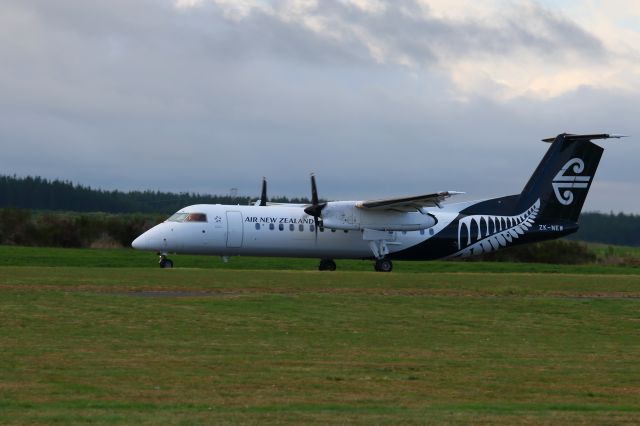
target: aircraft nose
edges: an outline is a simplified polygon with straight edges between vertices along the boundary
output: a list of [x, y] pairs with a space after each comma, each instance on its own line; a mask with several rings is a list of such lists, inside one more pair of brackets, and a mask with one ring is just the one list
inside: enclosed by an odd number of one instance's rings
[[156, 232], [153, 232], [153, 230], [149, 230], [138, 237], [131, 243], [132, 248], [139, 250], [156, 251], [160, 248]]
[[141, 236], [138, 237], [132, 241], [131, 246], [132, 248], [137, 249], [141, 249]]
[[138, 250], [143, 250], [145, 249], [147, 244], [145, 242], [146, 239], [145, 234], [143, 234], [139, 236], [131, 243], [131, 247]]

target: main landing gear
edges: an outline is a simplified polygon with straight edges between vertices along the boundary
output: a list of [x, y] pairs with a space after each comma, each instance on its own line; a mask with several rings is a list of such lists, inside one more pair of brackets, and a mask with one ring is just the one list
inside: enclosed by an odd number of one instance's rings
[[[383, 258], [384, 259], [376, 259], [374, 266], [375, 271], [380, 272], [391, 272], [393, 269], [393, 264], [391, 260]], [[336, 271], [336, 263], [331, 259], [321, 259], [318, 269], [321, 271]]]
[[364, 239], [369, 241], [369, 246], [375, 259], [374, 270], [378, 272], [391, 272], [393, 268], [392, 261], [386, 258], [390, 251], [387, 245], [395, 245], [400, 244], [394, 240], [388, 239], [392, 233], [389, 233], [378, 231], [365, 230], [363, 237]]
[[321, 259], [318, 269], [321, 271], [335, 271], [336, 269], [336, 263], [331, 259]]
[[375, 271], [380, 272], [391, 272], [393, 268], [393, 265], [391, 260], [382, 258], [384, 259], [377, 259], [374, 265], [374, 267]]
[[161, 254], [160, 257], [159, 264], [160, 268], [173, 268], [173, 261], [167, 258], [165, 254]]

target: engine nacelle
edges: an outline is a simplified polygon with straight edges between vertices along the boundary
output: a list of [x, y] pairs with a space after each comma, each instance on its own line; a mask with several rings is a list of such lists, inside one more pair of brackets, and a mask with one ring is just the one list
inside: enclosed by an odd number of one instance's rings
[[356, 211], [355, 202], [345, 201], [339, 201], [335, 202], [329, 202], [322, 211], [322, 222], [323, 226], [330, 229], [343, 230], [360, 230], [359, 215]]
[[369, 229], [383, 231], [416, 231], [430, 228], [436, 225], [437, 221], [436, 217], [428, 213], [412, 212], [401, 212], [385, 210], [371, 210], [356, 207], [356, 202], [329, 202], [322, 212], [322, 220], [323, 226], [330, 229], [343, 230], [358, 230]]
[[437, 225], [437, 218], [429, 213], [409, 212], [384, 211], [378, 210], [361, 210], [360, 217], [360, 223], [361, 229], [370, 229], [382, 231], [417, 231], [427, 229]]

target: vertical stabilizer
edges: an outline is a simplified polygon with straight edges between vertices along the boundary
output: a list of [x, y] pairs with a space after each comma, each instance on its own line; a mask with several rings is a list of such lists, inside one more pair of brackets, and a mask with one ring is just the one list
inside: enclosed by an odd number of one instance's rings
[[594, 139], [605, 139], [622, 136], [605, 134], [576, 135], [570, 134], [561, 134], [554, 138], [543, 140], [552, 144], [523, 190], [517, 202], [517, 209], [524, 210], [540, 200], [540, 218], [576, 222], [581, 211], [604, 149], [590, 141]]

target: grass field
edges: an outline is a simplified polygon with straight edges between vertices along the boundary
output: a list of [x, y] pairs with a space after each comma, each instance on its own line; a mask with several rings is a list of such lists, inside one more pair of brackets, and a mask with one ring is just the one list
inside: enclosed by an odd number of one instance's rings
[[635, 424], [640, 423], [640, 278], [633, 268], [567, 267], [558, 271], [543, 264], [519, 271], [519, 265], [504, 264], [492, 273], [493, 265], [456, 262], [397, 264], [397, 274], [370, 273], [370, 262], [338, 262], [343, 270], [331, 273], [313, 271], [316, 261], [233, 259], [228, 265], [209, 258], [175, 257], [176, 263], [186, 267], [163, 271], [154, 266], [155, 257], [126, 250], [115, 251], [2, 248], [4, 266], [0, 266], [0, 423], [188, 424], [343, 423], [374, 424]]

